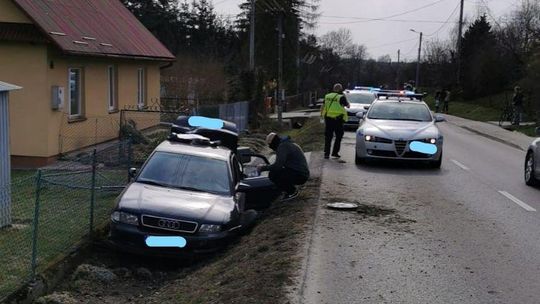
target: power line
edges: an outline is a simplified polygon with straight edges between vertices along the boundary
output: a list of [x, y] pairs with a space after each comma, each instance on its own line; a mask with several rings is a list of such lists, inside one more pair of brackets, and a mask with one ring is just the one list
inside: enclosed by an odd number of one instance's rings
[[445, 27], [446, 27], [449, 21], [457, 12], [460, 7], [460, 3], [458, 3], [458, 4], [452, 12], [444, 24], [438, 29], [434, 32], [430, 34], [426, 35], [427, 36], [432, 36], [438, 33]]
[[396, 45], [411, 41], [416, 40], [418, 39], [416, 38], [412, 38], [414, 39], [408, 39], [394, 42], [390, 43], [383, 44], [371, 47], [367, 47], [367, 49], [371, 49], [383, 47], [388, 46]]
[[[393, 22], [414, 23], [426, 23], [441, 24], [454, 23], [458, 23], [453, 21], [449, 22], [447, 21], [431, 20], [426, 20], [406, 19], [395, 19], [375, 20], [370, 20], [366, 18], [363, 20], [369, 20], [369, 22], [375, 21], [380, 22]], [[350, 24], [347, 22], [319, 22], [319, 24], [333, 25], [334, 24], [338, 25], [341, 24]], [[347, 19], [350, 17], [345, 17], [342, 19]], [[323, 17], [323, 18], [328, 16], [320, 16]], [[329, 17], [332, 18], [338, 18], [336, 17]], [[353, 18], [356, 19], [360, 19], [358, 18]]]
[[337, 24], [350, 24], [363, 23], [375, 21], [382, 21], [396, 17], [402, 16], [413, 12], [419, 11], [426, 8], [433, 6], [447, 0], [439, 0], [434, 2], [414, 9], [399, 13], [383, 17], [371, 18], [369, 18], [365, 20], [346, 22], [340, 23], [334, 23]]

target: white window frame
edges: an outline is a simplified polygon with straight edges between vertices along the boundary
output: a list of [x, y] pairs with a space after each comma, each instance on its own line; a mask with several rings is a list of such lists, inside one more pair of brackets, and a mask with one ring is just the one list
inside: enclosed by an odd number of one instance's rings
[[[68, 68], [68, 104], [69, 102], [68, 111], [68, 115], [70, 119], [74, 119], [83, 117], [83, 98], [82, 94], [83, 90], [82, 88], [83, 78], [83, 69], [81, 68]], [[73, 114], [72, 112], [71, 79], [71, 75], [73, 71], [78, 71], [79, 73], [78, 96], [79, 97], [78, 102], [79, 113]]]
[[113, 112], [118, 110], [117, 83], [117, 71], [116, 66], [112, 65], [111, 65], [107, 67], [108, 91], [107, 90], [108, 96], [108, 108], [109, 112]]
[[143, 108], [145, 106], [146, 102], [146, 73], [145, 68], [138, 68], [137, 73], [137, 105], [139, 108]]

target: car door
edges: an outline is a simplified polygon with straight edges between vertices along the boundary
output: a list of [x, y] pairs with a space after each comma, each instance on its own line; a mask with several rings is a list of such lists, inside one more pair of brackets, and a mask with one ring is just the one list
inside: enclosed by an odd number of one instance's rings
[[[241, 189], [245, 196], [245, 208], [248, 209], [261, 210], [269, 208], [274, 200], [276, 200], [281, 193], [270, 179], [266, 173], [260, 175], [256, 170], [257, 166], [263, 164], [270, 164], [267, 158], [258, 154], [245, 154], [242, 156], [243, 160], [243, 164], [238, 164], [242, 170]], [[239, 162], [234, 158], [237, 163]], [[249, 163], [247, 160], [249, 157]]]

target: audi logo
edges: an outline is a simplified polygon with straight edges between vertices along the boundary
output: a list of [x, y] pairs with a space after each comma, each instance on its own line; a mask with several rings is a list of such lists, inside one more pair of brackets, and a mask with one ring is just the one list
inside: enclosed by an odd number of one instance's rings
[[158, 222], [158, 226], [161, 228], [171, 229], [178, 230], [180, 229], [180, 223], [176, 221], [160, 219]]

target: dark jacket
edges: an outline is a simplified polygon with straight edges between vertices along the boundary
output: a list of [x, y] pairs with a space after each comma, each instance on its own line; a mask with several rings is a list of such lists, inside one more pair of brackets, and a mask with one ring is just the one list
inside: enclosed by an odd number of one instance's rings
[[513, 97], [513, 105], [516, 106], [522, 106], [523, 104], [523, 97], [524, 97], [522, 93], [521, 92], [517, 92]]
[[306, 159], [304, 153], [301, 148], [290, 139], [290, 137], [281, 138], [281, 141], [278, 146], [276, 150], [276, 159], [274, 163], [270, 165], [262, 167], [262, 171], [278, 171], [284, 169], [284, 168], [296, 171], [296, 172], [305, 177], [309, 178], [310, 174], [309, 167]]

